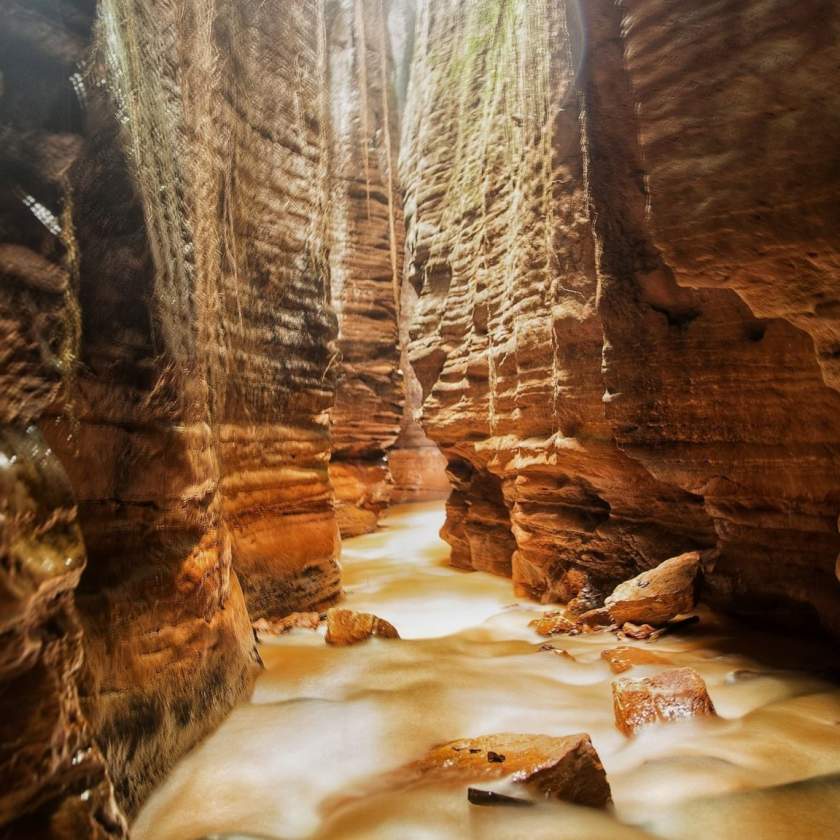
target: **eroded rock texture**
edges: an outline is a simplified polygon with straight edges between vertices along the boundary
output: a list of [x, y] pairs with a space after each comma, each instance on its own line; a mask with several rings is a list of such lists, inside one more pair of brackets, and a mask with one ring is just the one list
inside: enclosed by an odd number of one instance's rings
[[0, 402], [0, 729], [0, 836], [60, 839], [90, 837], [102, 840], [127, 836], [102, 754], [94, 742], [79, 688], [84, 659], [81, 625], [73, 593], [85, 566], [85, 551], [72, 490], [62, 466], [36, 426], [71, 376], [79, 335], [78, 309], [73, 288], [73, 242], [62, 233], [61, 208], [66, 199], [66, 174], [82, 148], [80, 114], [70, 78], [90, 43], [93, 11], [89, 3], [57, 3], [48, 8], [7, 1], [0, 6], [0, 79]]
[[719, 557], [706, 568], [706, 595], [727, 606], [776, 618], [813, 620], [840, 632], [840, 588], [834, 573], [838, 549], [840, 397], [832, 388], [837, 323], [838, 126], [830, 68], [838, 63], [838, 10], [816, 0], [791, 11], [782, 3], [667, 4], [660, 0], [572, 3], [435, 0], [420, 6], [403, 154], [409, 280], [419, 294], [409, 353], [424, 391], [423, 424], [447, 455], [454, 484], [444, 531], [457, 565], [512, 575], [519, 590], [546, 600], [570, 601], [578, 612], [599, 604], [615, 583], [683, 552], [716, 547]]
[[[840, 589], [834, 569], [840, 545], [837, 524], [840, 496], [840, 398], [829, 347], [839, 323], [837, 310], [840, 195], [836, 153], [840, 130], [828, 68], [837, 65], [840, 9], [818, 2], [800, 4], [794, 12], [782, 3], [721, 4], [702, 10], [680, 4], [626, 2], [621, 19], [610, 4], [590, 4], [585, 10], [590, 59], [585, 84], [592, 195], [599, 243], [607, 415], [619, 445], [657, 477], [703, 500], [704, 513], [713, 524], [720, 557], [705, 575], [707, 597], [747, 613], [796, 620], [818, 620], [840, 633]], [[675, 48], [666, 62], [662, 37]]]
[[332, 152], [332, 236], [330, 261], [333, 302], [339, 323], [336, 400], [332, 413], [333, 453], [329, 471], [335, 490], [337, 515], [342, 535], [353, 536], [374, 530], [380, 513], [388, 506], [391, 484], [386, 455], [399, 433], [403, 399], [397, 322], [402, 264], [404, 226], [396, 170], [399, 136], [396, 102], [392, 90], [393, 69], [389, 34], [382, 0], [334, 0], [327, 5]]
[[417, 303], [417, 293], [411, 283], [403, 282], [401, 291], [400, 330], [401, 365], [404, 375], [404, 392], [405, 399], [399, 437], [388, 458], [393, 485], [391, 498], [394, 503], [427, 501], [448, 498], [451, 488], [446, 472], [448, 461], [435, 442], [426, 435], [420, 420], [423, 397], [422, 388], [411, 364], [409, 355], [410, 329]]
[[601, 365], [603, 334], [596, 307], [595, 251], [583, 176], [584, 163], [574, 63], [563, 3], [471, 3], [427, 3], [420, 18], [404, 156], [409, 248], [408, 279], [420, 293], [410, 357], [426, 394], [422, 415], [427, 429], [448, 455], [455, 489], [449, 501], [445, 535], [453, 547], [453, 563], [511, 575], [523, 591], [546, 600], [579, 598], [582, 610], [609, 591], [614, 583], [687, 547], [711, 544], [713, 536], [699, 498], [658, 481], [617, 447], [603, 409]]
[[[328, 473], [335, 323], [329, 304], [327, 249], [329, 226], [325, 23], [320, 2], [216, 3], [193, 0], [162, 4], [132, 0], [104, 0], [99, 5], [98, 49], [86, 60], [94, 5], [82, 2], [11, 12], [31, 40], [8, 48], [10, 72], [3, 61], [3, 132], [20, 140], [3, 161], [12, 185], [3, 184], [0, 306], [4, 325], [2, 406], [14, 423], [36, 421], [69, 474], [89, 558], [75, 595], [83, 636], [61, 628], [81, 568], [68, 568], [54, 587], [64, 600], [48, 607], [59, 616], [49, 633], [72, 638], [44, 666], [44, 685], [79, 674], [80, 703], [110, 769], [121, 805], [130, 813], [177, 758], [216, 724], [249, 687], [255, 664], [252, 618], [326, 607], [339, 593], [338, 537]], [[35, 599], [25, 626], [37, 628], [52, 615]], [[30, 720], [34, 740], [48, 737], [35, 706]], [[71, 742], [84, 746], [84, 736], [69, 726]], [[66, 750], [55, 740], [57, 773]], [[83, 638], [86, 664], [76, 654]]]
[[14, 424], [0, 430], [0, 631], [4, 643], [0, 655], [0, 791], [0, 837], [64, 838], [118, 838], [127, 836], [102, 755], [95, 744], [80, 699], [78, 682], [83, 662], [82, 629], [75, 606], [74, 591], [85, 564], [85, 549], [76, 517], [76, 506], [66, 474], [36, 427]]

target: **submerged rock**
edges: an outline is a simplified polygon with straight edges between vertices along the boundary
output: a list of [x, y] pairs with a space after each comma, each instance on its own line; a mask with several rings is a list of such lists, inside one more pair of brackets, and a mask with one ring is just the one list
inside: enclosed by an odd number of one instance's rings
[[695, 585], [701, 562], [700, 552], [694, 551], [670, 558], [659, 565], [619, 585], [605, 601], [605, 605], [613, 621], [620, 625], [630, 622], [638, 624], [664, 624], [677, 616], [694, 608], [696, 602]]
[[345, 609], [332, 609], [327, 612], [327, 631], [325, 639], [327, 643], [336, 646], [349, 646], [366, 640], [374, 636], [392, 639], [399, 639], [399, 633], [390, 623], [374, 615], [366, 613], [359, 613]]
[[648, 725], [704, 716], [715, 716], [715, 710], [702, 677], [693, 668], [680, 668], [667, 671], [653, 677], [638, 680], [620, 679], [612, 684], [616, 726], [629, 737]]
[[672, 664], [670, 660], [642, 648], [622, 646], [614, 649], [602, 651], [601, 658], [607, 662], [614, 673], [622, 673], [637, 665]]
[[281, 635], [289, 632], [294, 629], [308, 629], [313, 630], [317, 629], [322, 620], [320, 612], [296, 612], [280, 619], [270, 619], [262, 618], [254, 621], [252, 625], [255, 631], [272, 635]]
[[434, 748], [423, 758], [398, 772], [396, 780], [404, 784], [466, 783], [507, 779], [523, 786], [543, 798], [561, 800], [592, 807], [605, 807], [611, 800], [611, 793], [603, 766], [587, 734], [554, 737], [543, 735], [497, 734], [446, 743]]
[[576, 622], [566, 616], [562, 612], [553, 611], [546, 613], [539, 618], [529, 622], [529, 626], [533, 628], [539, 635], [548, 636], [567, 633], [575, 628]]

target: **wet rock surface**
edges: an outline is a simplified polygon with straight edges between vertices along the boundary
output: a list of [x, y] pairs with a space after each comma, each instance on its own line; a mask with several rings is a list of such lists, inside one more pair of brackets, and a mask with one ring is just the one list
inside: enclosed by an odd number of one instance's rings
[[390, 639], [399, 639], [399, 633], [390, 623], [372, 614], [355, 612], [351, 610], [334, 608], [327, 611], [327, 630], [325, 640], [329, 645], [338, 646], [351, 646], [375, 637]]
[[80, 690], [84, 664], [82, 630], [73, 593], [86, 562], [85, 549], [76, 514], [76, 505], [66, 473], [36, 427], [0, 429], [0, 633], [3, 639], [0, 666], [0, 837], [112, 840], [128, 837], [125, 822], [114, 796], [114, 789], [82, 705]]
[[697, 577], [700, 569], [701, 557], [699, 552], [691, 552], [665, 561], [658, 566], [619, 585], [605, 601], [605, 606], [613, 622], [622, 625], [629, 621], [636, 624], [663, 624], [693, 609], [696, 603]]
[[559, 612], [548, 612], [539, 618], [534, 620], [529, 624], [539, 635], [548, 636], [567, 633], [575, 628], [577, 624], [575, 620]]
[[391, 481], [385, 457], [399, 435], [403, 401], [398, 325], [404, 231], [401, 195], [396, 173], [399, 138], [398, 110], [390, 82], [394, 71], [390, 41], [379, 0], [342, 0], [328, 4], [326, 17], [329, 78], [331, 158], [331, 183], [329, 217], [331, 228], [330, 267], [331, 299], [338, 318], [335, 403], [331, 410], [332, 452], [330, 475], [335, 491], [338, 523], [343, 537], [372, 532], [390, 497]]
[[561, 800], [592, 807], [605, 807], [611, 800], [609, 785], [602, 765], [588, 735], [580, 734], [558, 738], [542, 735], [497, 734], [450, 742], [436, 747], [421, 759], [396, 772], [392, 780], [394, 785], [466, 783], [507, 779], [543, 798]]
[[282, 635], [296, 629], [316, 630], [324, 618], [321, 613], [315, 612], [307, 612], [303, 613], [297, 612], [283, 618], [273, 620], [259, 619], [251, 624], [256, 632], [274, 635]]
[[650, 650], [640, 647], [632, 647], [622, 646], [617, 648], [602, 651], [601, 658], [607, 662], [614, 673], [623, 673], [638, 665], [667, 665], [671, 664], [670, 660]]
[[700, 717], [715, 717], [715, 709], [701, 676], [693, 668], [680, 668], [666, 671], [655, 676], [639, 680], [621, 679], [614, 682], [612, 686], [616, 725], [623, 734], [630, 736], [648, 726]]
[[837, 39], [822, 36], [840, 27], [840, 11], [811, 0], [789, 15], [782, 3], [756, 0], [701, 14], [689, 0], [673, 5], [662, 0], [596, 1], [583, 4], [528, 3], [511, 12], [444, 1], [421, 8], [402, 158], [407, 215], [407, 278], [418, 295], [409, 350], [422, 390], [425, 428], [448, 457], [453, 488], [445, 531], [456, 565], [511, 575], [519, 591], [544, 601], [573, 602], [583, 592], [594, 607], [619, 583], [684, 552], [716, 548], [703, 580], [705, 598], [754, 618], [840, 632], [840, 589], [837, 582], [840, 444], [840, 398], [836, 386], [838, 311], [836, 296], [838, 181], [833, 152], [840, 138], [837, 110], [816, 105], [837, 99], [826, 81], [837, 62]]

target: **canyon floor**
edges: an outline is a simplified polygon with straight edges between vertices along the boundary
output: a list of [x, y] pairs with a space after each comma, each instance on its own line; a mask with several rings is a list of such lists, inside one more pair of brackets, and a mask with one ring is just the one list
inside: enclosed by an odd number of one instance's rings
[[[267, 639], [260, 649], [266, 668], [249, 703], [239, 706], [220, 729], [184, 759], [141, 811], [132, 831], [135, 840], [193, 840], [207, 836], [349, 840], [452, 840], [469, 837], [598, 840], [630, 838], [805, 840], [835, 836], [840, 819], [840, 688], [831, 669], [832, 651], [727, 621], [702, 610], [700, 625], [650, 643], [617, 640], [611, 633], [541, 639], [528, 625], [545, 607], [513, 598], [510, 581], [482, 573], [463, 573], [446, 565], [448, 548], [437, 536], [444, 517], [442, 502], [393, 508], [377, 533], [345, 541], [343, 561], [347, 608], [375, 613], [398, 627], [402, 640], [375, 639], [348, 649], [326, 646], [321, 631], [301, 630]], [[364, 796], [365, 779], [421, 757], [429, 747], [448, 740], [502, 732], [561, 734], [589, 732], [608, 774], [615, 806], [606, 813], [557, 803], [524, 808], [486, 808], [467, 804], [465, 787], [383, 791]], [[611, 696], [612, 672], [600, 654], [621, 644], [644, 646], [679, 666], [693, 666], [705, 679], [719, 717], [652, 727], [628, 740], [615, 727]], [[668, 666], [635, 666], [632, 677], [651, 675]], [[569, 656], [542, 649], [546, 642]]]

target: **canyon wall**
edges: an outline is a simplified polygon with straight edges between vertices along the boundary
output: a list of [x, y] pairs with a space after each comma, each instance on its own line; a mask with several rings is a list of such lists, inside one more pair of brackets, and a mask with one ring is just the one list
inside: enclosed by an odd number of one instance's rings
[[335, 490], [337, 519], [343, 536], [353, 536], [375, 530], [379, 516], [388, 504], [392, 485], [386, 456], [399, 434], [403, 397], [398, 328], [404, 228], [396, 168], [399, 139], [397, 104], [392, 91], [393, 65], [383, 0], [334, 0], [327, 4], [332, 183], [331, 206], [332, 237], [330, 258], [332, 298], [339, 324], [336, 397], [332, 415], [332, 459], [329, 472]]
[[446, 454], [454, 484], [444, 529], [456, 565], [512, 575], [519, 592], [582, 609], [598, 604], [616, 582], [684, 550], [706, 549], [706, 596], [722, 605], [769, 619], [811, 623], [840, 633], [840, 587], [835, 575], [840, 504], [840, 416], [835, 381], [838, 220], [837, 118], [830, 68], [838, 63], [838, 10], [813, 1], [792, 13], [780, 3], [665, 4], [662, 0], [578, 3], [437, 0], [420, 5], [402, 159], [407, 227], [407, 278], [419, 296], [411, 333], [410, 357], [423, 389], [423, 425]]
[[108, 768], [121, 806], [130, 814], [177, 758], [215, 725], [251, 686], [257, 660], [250, 619], [324, 607], [339, 595], [339, 539], [329, 478], [329, 412], [335, 388], [336, 321], [329, 304], [329, 159], [326, 28], [321, 2], [215, 3], [193, 0], [163, 5], [135, 0], [102, 0], [93, 51], [94, 4], [67, 0], [50, 8], [4, 3], [2, 129], [4, 140], [0, 259], [3, 338], [4, 502], [2, 542], [3, 608], [3, 676], [18, 708], [6, 720], [21, 734], [3, 757], [4, 791], [0, 825], [20, 813], [47, 836], [86, 837], [79, 820], [96, 821], [101, 836], [119, 836], [123, 823], [109, 796]]

